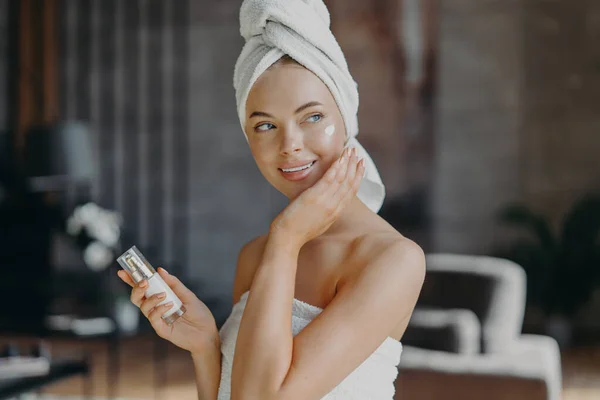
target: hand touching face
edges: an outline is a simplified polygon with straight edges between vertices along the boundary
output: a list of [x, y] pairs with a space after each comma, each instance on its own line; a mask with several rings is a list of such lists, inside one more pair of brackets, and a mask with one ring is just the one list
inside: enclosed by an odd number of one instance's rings
[[302, 193], [287, 206], [274, 220], [271, 225], [271, 233], [279, 236], [299, 249], [306, 243], [324, 233], [340, 215], [342, 211], [356, 195], [365, 172], [364, 160], [359, 160], [355, 149], [346, 149], [339, 160], [333, 164], [322, 178], [314, 185]]

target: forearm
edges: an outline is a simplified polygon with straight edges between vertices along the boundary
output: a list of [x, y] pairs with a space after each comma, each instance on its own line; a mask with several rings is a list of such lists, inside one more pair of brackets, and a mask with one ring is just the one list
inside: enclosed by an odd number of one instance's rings
[[232, 375], [232, 399], [253, 397], [268, 398], [277, 392], [285, 378], [291, 365], [293, 349], [293, 337], [291, 329], [291, 314], [299, 249], [297, 245], [278, 235], [270, 234], [259, 266], [256, 271], [241, 323], [236, 346]]
[[221, 357], [220, 344], [218, 345], [207, 347], [202, 353], [196, 354], [192, 354], [192, 358], [194, 365], [196, 378], [196, 382], [199, 400], [216, 400], [217, 398], [221, 375]]

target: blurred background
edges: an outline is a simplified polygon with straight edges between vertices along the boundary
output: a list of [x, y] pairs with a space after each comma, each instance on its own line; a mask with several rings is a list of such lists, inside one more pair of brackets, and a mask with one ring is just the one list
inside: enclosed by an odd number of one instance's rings
[[[489, 398], [490, 390], [502, 398], [555, 398], [576, 399], [600, 398], [600, 45], [600, 2], [592, 0], [327, 0], [334, 32], [345, 54], [361, 95], [359, 139], [375, 160], [388, 192], [380, 216], [423, 247], [431, 261], [422, 300], [407, 332], [399, 377], [396, 388], [403, 398], [440, 398], [426, 387], [436, 387], [447, 396], [450, 386], [459, 398]], [[128, 299], [129, 289], [116, 278], [116, 257], [134, 243], [155, 266], [163, 266], [181, 278], [212, 310], [220, 327], [231, 310], [231, 293], [237, 253], [244, 243], [264, 232], [287, 201], [260, 176], [239, 126], [232, 83], [233, 67], [243, 43], [239, 33], [239, 0], [0, 0], [0, 299], [17, 306], [0, 314], [3, 356], [23, 352], [51, 353], [51, 359], [74, 360], [73, 352], [87, 356], [79, 369], [61, 370], [43, 391], [49, 400], [80, 393], [76, 380], [92, 395], [127, 398], [192, 398], [195, 389], [189, 356], [156, 338]], [[516, 339], [544, 341], [509, 352], [493, 334], [506, 329]], [[146, 368], [133, 367], [131, 354], [148, 361]], [[25, 388], [32, 391], [40, 386], [30, 378]]]

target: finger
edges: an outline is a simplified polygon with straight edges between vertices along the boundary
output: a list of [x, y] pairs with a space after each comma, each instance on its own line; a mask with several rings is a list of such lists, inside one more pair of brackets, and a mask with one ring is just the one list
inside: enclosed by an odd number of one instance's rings
[[348, 195], [352, 188], [354, 179], [356, 175], [356, 170], [359, 159], [358, 161], [357, 149], [353, 148], [348, 158], [347, 163], [347, 167], [344, 175], [341, 182], [334, 195], [333, 194], [334, 201], [339, 202], [341, 201]]
[[343, 180], [344, 168], [347, 168], [347, 162], [350, 150], [350, 148], [345, 148], [338, 159], [334, 161], [322, 178], [312, 187], [306, 190], [306, 195], [318, 198], [324, 197], [327, 198], [334, 195], [339, 186], [338, 180]]
[[145, 293], [147, 289], [147, 281], [143, 280], [139, 285], [134, 286], [134, 287], [131, 293], [130, 298], [131, 302], [138, 307], [140, 307], [142, 302], [143, 301], [145, 297]]
[[167, 311], [173, 307], [174, 303], [173, 302], [169, 302], [157, 307], [156, 307], [149, 313], [147, 317], [150, 322], [156, 331], [162, 322], [163, 323], [162, 319], [162, 315], [164, 315]]
[[318, 182], [319, 185], [315, 185], [316, 193], [320, 198], [323, 194], [323, 197], [328, 198], [335, 194], [346, 172], [348, 158], [350, 149], [347, 148], [343, 150], [342, 154], [338, 160], [334, 162], [325, 177]]
[[333, 164], [336, 164], [336, 168], [334, 172], [334, 176], [329, 178], [324, 184], [327, 185], [323, 188], [320, 188], [319, 193], [319, 197], [324, 199], [328, 203], [332, 201], [336, 203], [339, 201], [334, 197], [340, 188], [344, 181], [348, 168], [348, 162], [351, 156], [352, 152], [352, 148], [347, 147], [343, 150], [342, 154], [338, 160]]
[[188, 288], [176, 277], [170, 274], [163, 268], [159, 266], [158, 272], [165, 282], [182, 301], [183, 302], [187, 302], [197, 297], [192, 291]]
[[166, 296], [166, 293], [162, 292], [164, 293], [159, 293], [152, 296], [151, 296], [145, 300], [144, 300], [140, 306], [140, 310], [141, 310], [144, 316], [148, 317], [148, 316], [152, 310], [153, 309], [162, 301], [163, 301]]
[[347, 178], [343, 185], [334, 197], [337, 204], [335, 214], [339, 214], [350, 202], [356, 195], [360, 186], [360, 183], [364, 175], [365, 163], [364, 159], [360, 159], [359, 161], [354, 161], [350, 167], [350, 171], [348, 173]]
[[343, 160], [343, 155], [344, 157], [345, 149], [337, 160], [333, 162], [324, 175], [314, 186], [320, 189], [325, 189], [331, 186], [335, 182], [335, 178]]
[[352, 186], [356, 175], [358, 164], [360, 160], [357, 149], [353, 149], [353, 153], [349, 161], [348, 170], [346, 176], [345, 183], [348, 187], [350, 190]]
[[366, 165], [366, 161], [364, 158], [360, 158], [353, 167], [353, 174], [348, 180], [349, 186], [348, 196], [351, 200], [358, 192], [361, 183], [365, 173]]
[[344, 181], [346, 175], [348, 170], [349, 162], [351, 159], [353, 150], [355, 149], [346, 148], [342, 157], [342, 158], [340, 167], [337, 172], [336, 177], [336, 182], [340, 184]]
[[364, 177], [366, 168], [366, 162], [364, 158], [362, 158], [359, 162], [357, 166], [356, 173], [353, 184], [352, 191], [355, 196], [357, 194], [360, 187], [360, 185]]
[[119, 270], [117, 273], [117, 274], [121, 280], [130, 286], [134, 288], [135, 284], [129, 275], [123, 270]]

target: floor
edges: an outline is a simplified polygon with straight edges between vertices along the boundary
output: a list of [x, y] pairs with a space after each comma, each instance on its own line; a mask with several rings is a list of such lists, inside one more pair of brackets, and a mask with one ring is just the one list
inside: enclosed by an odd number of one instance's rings
[[[167, 352], [166, 373], [158, 382], [164, 382], [163, 388], [157, 392], [154, 387], [156, 373], [153, 361], [153, 337], [124, 340], [121, 347], [120, 367], [121, 371], [119, 383], [115, 388], [118, 397], [129, 399], [158, 399], [163, 400], [196, 398], [193, 366], [187, 353], [169, 344], [165, 347]], [[569, 350], [563, 354], [563, 400], [585, 400], [600, 399], [600, 347]], [[58, 340], [50, 343], [54, 355], [62, 355], [83, 352], [89, 353], [93, 366], [92, 370], [93, 394], [100, 397], [108, 394], [106, 344], [99, 341], [86, 341], [78, 342]], [[75, 377], [47, 388], [43, 393], [52, 394], [73, 395], [80, 394], [84, 383], [82, 379]], [[28, 345], [29, 341], [19, 339], [19, 344]]]

